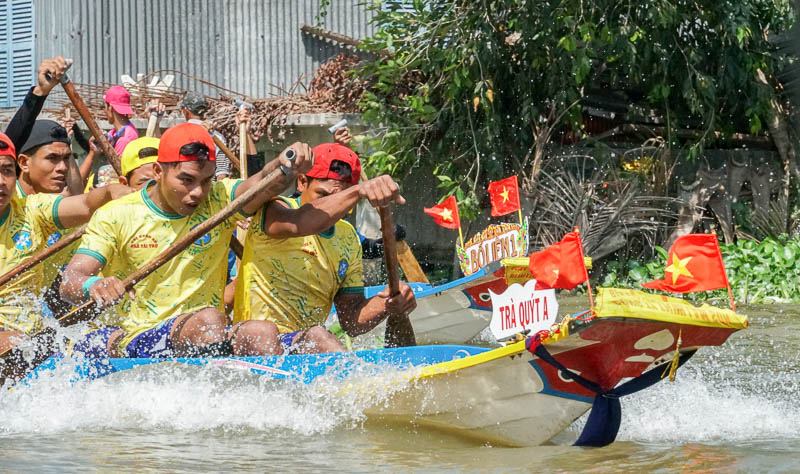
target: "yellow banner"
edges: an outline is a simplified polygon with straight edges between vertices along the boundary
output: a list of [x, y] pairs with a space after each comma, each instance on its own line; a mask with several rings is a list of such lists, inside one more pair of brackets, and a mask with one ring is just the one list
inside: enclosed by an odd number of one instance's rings
[[638, 290], [610, 288], [599, 288], [596, 309], [596, 317], [621, 317], [634, 318], [698, 326], [742, 329], [748, 327], [748, 320], [746, 316], [740, 315], [730, 310], [718, 308], [705, 304], [700, 307], [696, 307], [686, 300], [660, 295], [646, 293]]

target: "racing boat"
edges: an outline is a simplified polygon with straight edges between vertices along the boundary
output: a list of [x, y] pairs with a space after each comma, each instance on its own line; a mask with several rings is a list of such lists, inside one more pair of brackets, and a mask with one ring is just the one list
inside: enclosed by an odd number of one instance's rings
[[[411, 425], [445, 432], [487, 443], [511, 446], [530, 446], [543, 444], [566, 429], [576, 418], [593, 409], [577, 445], [601, 446], [613, 442], [620, 424], [620, 397], [649, 386], [670, 375], [700, 347], [722, 345], [732, 333], [748, 326], [747, 318], [729, 310], [708, 306], [696, 307], [681, 299], [643, 293], [635, 290], [600, 289], [596, 310], [564, 318], [549, 330], [521, 337], [517, 341], [498, 348], [452, 345], [366, 350], [348, 353], [270, 357], [238, 357], [170, 359], [84, 359], [75, 365], [76, 384], [120, 372], [135, 371], [156, 364], [202, 366], [207, 370], [239, 370], [280, 383], [314, 384], [322, 379], [335, 381], [342, 396], [374, 391], [377, 385], [398, 387], [388, 397], [366, 410], [366, 416], [380, 423]], [[64, 361], [54, 356], [36, 369], [29, 377], [42, 377]]]
[[[488, 327], [492, 316], [492, 305], [489, 290], [500, 293], [506, 289], [507, 285], [500, 262], [495, 262], [472, 274], [437, 286], [419, 283], [409, 283], [417, 299], [417, 307], [409, 316], [413, 326], [418, 344], [463, 344], [472, 340]], [[366, 296], [370, 297], [384, 289], [384, 285], [366, 288]], [[372, 330], [372, 334], [381, 335], [385, 333], [385, 323]]]

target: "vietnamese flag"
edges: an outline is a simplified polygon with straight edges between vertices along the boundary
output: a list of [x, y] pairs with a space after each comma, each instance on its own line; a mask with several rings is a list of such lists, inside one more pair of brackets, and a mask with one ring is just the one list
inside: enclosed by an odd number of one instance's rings
[[509, 177], [501, 180], [490, 182], [488, 188], [492, 208], [491, 213], [492, 217], [502, 216], [521, 209], [519, 194], [518, 179], [516, 175]]
[[668, 254], [664, 279], [645, 283], [641, 286], [646, 288], [670, 292], [683, 293], [714, 290], [728, 287], [728, 282], [716, 234], [688, 234], [678, 238], [671, 247]]
[[529, 271], [538, 282], [551, 288], [571, 290], [588, 280], [588, 273], [585, 265], [580, 236], [578, 232], [574, 231], [565, 235], [562, 240], [540, 251], [531, 254], [529, 258]]
[[431, 208], [424, 208], [424, 212], [433, 218], [434, 222], [439, 226], [450, 229], [460, 229], [460, 219], [458, 211], [457, 201], [453, 195], [451, 195], [441, 203], [436, 205]]

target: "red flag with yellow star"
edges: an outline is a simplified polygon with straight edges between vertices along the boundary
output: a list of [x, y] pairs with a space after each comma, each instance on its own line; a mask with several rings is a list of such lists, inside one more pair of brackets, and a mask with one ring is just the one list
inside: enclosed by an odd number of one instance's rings
[[431, 216], [436, 224], [442, 227], [450, 229], [460, 229], [460, 220], [458, 210], [457, 202], [454, 196], [452, 195], [440, 203], [430, 208], [424, 208], [424, 212], [428, 215]]
[[669, 249], [664, 279], [649, 282], [642, 284], [645, 288], [678, 293], [683, 293], [714, 290], [728, 287], [728, 282], [716, 235], [710, 234], [688, 234], [678, 238]]
[[562, 240], [540, 251], [531, 253], [529, 257], [529, 270], [532, 276], [541, 284], [548, 288], [553, 288], [570, 290], [588, 280], [588, 273], [585, 264], [580, 235], [576, 230], [565, 235]]
[[490, 182], [488, 186], [488, 191], [491, 203], [491, 214], [493, 217], [502, 216], [521, 209], [520, 203], [518, 181], [517, 176], [515, 175], [501, 180]]

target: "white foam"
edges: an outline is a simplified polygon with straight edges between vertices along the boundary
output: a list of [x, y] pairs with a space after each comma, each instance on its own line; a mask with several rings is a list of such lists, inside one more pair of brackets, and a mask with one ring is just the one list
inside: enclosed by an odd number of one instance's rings
[[[699, 370], [681, 370], [675, 383], [663, 381], [648, 389], [622, 399], [622, 422], [618, 440], [652, 443], [687, 443], [691, 442], [714, 443], [744, 442], [768, 439], [796, 439], [800, 434], [800, 408], [793, 401], [791, 385], [787, 385], [778, 390], [764, 386], [763, 391], [743, 390], [735, 385], [706, 376]], [[571, 431], [579, 433], [585, 422], [586, 415], [572, 426]]]
[[[252, 430], [265, 431], [287, 429], [302, 434], [322, 433], [341, 425], [353, 425], [364, 419], [364, 409], [377, 404], [405, 386], [407, 378], [388, 368], [381, 368], [380, 375], [376, 375], [376, 366], [366, 366], [344, 382], [331, 375], [320, 378], [310, 385], [293, 382], [273, 382], [247, 373], [216, 368], [190, 368], [173, 364], [160, 364], [114, 375], [90, 382], [69, 383], [70, 367], [64, 367], [26, 387], [20, 387], [0, 395], [0, 434], [53, 433], [76, 431], [122, 430], [151, 431]], [[352, 390], [368, 379], [369, 389]], [[338, 395], [344, 386], [348, 386], [349, 396]]]

